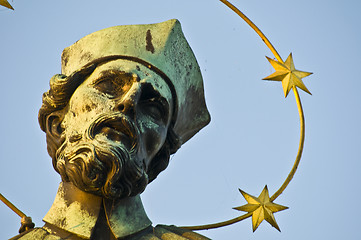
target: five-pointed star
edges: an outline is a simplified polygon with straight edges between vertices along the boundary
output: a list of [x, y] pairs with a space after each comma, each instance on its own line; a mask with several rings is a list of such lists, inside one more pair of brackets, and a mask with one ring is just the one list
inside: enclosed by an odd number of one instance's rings
[[268, 60], [276, 71], [272, 74], [265, 78], [262, 80], [266, 80], [281, 81], [282, 83], [283, 88], [284, 92], [286, 98], [288, 94], [292, 87], [298, 87], [308, 93], [311, 94], [302, 81], [302, 78], [306, 77], [312, 74], [313, 73], [296, 70], [294, 64], [292, 56], [292, 52], [288, 57], [284, 63], [274, 60], [268, 57], [267, 58]]
[[244, 211], [252, 214], [252, 218], [253, 232], [256, 230], [263, 220], [265, 220], [268, 222], [279, 231], [281, 231], [275, 220], [273, 213], [287, 209], [288, 207], [273, 203], [274, 202], [270, 201], [268, 189], [266, 185], [262, 191], [258, 198], [248, 194], [240, 189], [239, 190], [248, 203], [248, 204], [239, 207], [233, 208], [240, 211]]

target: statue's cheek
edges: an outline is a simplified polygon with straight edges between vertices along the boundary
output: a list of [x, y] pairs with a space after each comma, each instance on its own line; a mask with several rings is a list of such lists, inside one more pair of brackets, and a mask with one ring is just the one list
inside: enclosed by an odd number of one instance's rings
[[167, 132], [167, 128], [166, 126], [162, 124], [158, 124], [151, 121], [144, 121], [146, 122], [142, 122], [139, 124], [140, 136], [141, 144], [145, 151], [147, 155], [148, 159], [152, 159], [159, 150], [160, 150], [164, 143], [166, 138]]

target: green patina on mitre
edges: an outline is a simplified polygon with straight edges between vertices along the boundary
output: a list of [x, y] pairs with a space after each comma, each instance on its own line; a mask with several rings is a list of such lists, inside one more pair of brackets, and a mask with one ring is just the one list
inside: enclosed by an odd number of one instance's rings
[[195, 57], [182, 31], [181, 26], [178, 20], [173, 19], [160, 23], [154, 24], [117, 26], [104, 29], [86, 36], [64, 50], [62, 56], [62, 74], [69, 75], [89, 63], [100, 58], [116, 55], [127, 56], [133, 57], [156, 67], [168, 77], [175, 90], [177, 101], [176, 111], [173, 130], [179, 136], [182, 145], [187, 141], [201, 129], [208, 124], [210, 120], [210, 116], [206, 106], [204, 95], [203, 81], [199, 66]]

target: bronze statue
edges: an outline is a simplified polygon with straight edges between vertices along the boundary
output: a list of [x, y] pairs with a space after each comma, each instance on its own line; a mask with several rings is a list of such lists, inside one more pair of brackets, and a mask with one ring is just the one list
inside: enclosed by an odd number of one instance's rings
[[172, 226], [160, 226], [153, 227], [144, 210], [139, 195], [156, 176], [167, 167], [170, 156], [211, 120], [205, 103], [202, 77], [195, 57], [182, 32], [180, 24], [176, 19], [157, 24], [121, 26], [112, 27], [90, 34], [64, 50], [62, 56], [62, 73], [51, 78], [50, 83], [50, 90], [44, 93], [42, 106], [39, 112], [39, 121], [41, 129], [46, 133], [47, 148], [55, 170], [60, 174], [62, 181], [53, 205], [44, 218], [45, 225], [22, 233], [12, 239], [94, 239], [98, 240], [121, 239], [209, 239], [198, 234]]

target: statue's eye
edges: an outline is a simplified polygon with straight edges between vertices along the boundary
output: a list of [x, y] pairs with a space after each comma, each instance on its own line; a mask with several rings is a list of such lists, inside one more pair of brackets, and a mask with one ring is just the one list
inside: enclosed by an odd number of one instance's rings
[[166, 111], [165, 107], [162, 103], [162, 102], [157, 99], [153, 98], [152, 99], [148, 99], [148, 100], [141, 103], [142, 108], [144, 113], [149, 116], [155, 120], [160, 120], [164, 121], [166, 118]]
[[94, 85], [94, 89], [95, 88], [99, 91], [108, 95], [113, 96], [116, 94], [118, 87], [116, 83], [115, 83], [113, 79], [109, 78], [101, 78], [103, 79], [99, 79]]

